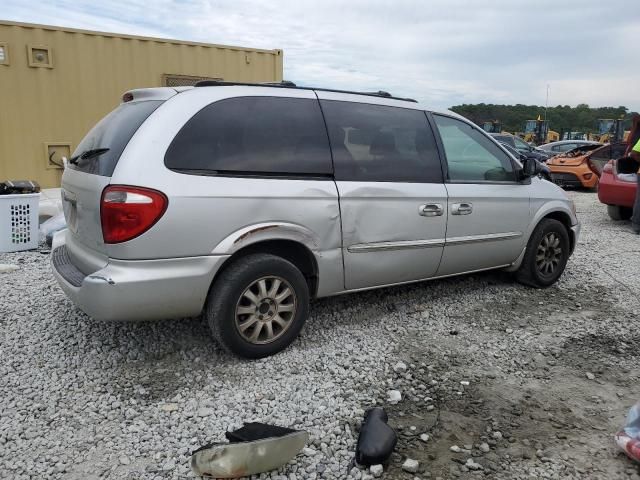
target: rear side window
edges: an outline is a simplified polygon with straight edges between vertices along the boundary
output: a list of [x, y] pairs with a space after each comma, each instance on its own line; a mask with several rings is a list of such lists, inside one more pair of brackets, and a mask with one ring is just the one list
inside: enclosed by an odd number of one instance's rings
[[327, 176], [332, 174], [331, 156], [325, 126], [317, 100], [279, 97], [238, 97], [219, 101], [207, 106], [194, 115], [177, 134], [166, 153], [165, 164], [168, 168], [187, 173], [211, 173], [297, 175], [314, 175]]
[[[145, 120], [158, 108], [162, 101], [141, 101], [121, 104], [93, 127], [80, 143], [74, 152], [68, 167], [82, 172], [104, 176], [111, 176], [124, 149], [132, 137]], [[104, 153], [97, 152], [102, 149]]]
[[384, 182], [418, 182], [435, 183], [442, 182], [442, 171], [435, 141], [424, 112], [417, 110], [349, 102], [333, 101], [321, 101], [322, 108], [328, 127], [335, 169], [336, 180]]

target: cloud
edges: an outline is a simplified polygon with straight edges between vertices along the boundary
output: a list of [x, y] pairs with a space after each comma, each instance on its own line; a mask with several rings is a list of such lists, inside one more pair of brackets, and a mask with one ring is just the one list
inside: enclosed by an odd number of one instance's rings
[[640, 111], [640, 97], [633, 88], [640, 78], [636, 47], [640, 18], [636, 0], [567, 0], [560, 2], [553, 0], [496, 0], [489, 2], [466, 0], [410, 0], [382, 1], [364, 0], [311, 2], [286, 0], [268, 2], [252, 0], [155, 0], [152, 8], [143, 0], [93, 2], [60, 0], [37, 1], [26, 4], [19, 0], [6, 0], [2, 15], [10, 20], [61, 25], [107, 31], [264, 48], [283, 48], [285, 53], [285, 78], [301, 84], [356, 90], [387, 90], [397, 95], [413, 97], [439, 109], [462, 103], [507, 103], [544, 104], [547, 83], [550, 87], [550, 104], [624, 105]]

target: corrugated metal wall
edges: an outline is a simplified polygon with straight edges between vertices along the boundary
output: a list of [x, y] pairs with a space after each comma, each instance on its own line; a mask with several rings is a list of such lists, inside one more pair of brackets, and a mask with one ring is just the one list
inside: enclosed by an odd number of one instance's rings
[[[38, 181], [43, 187], [59, 186], [61, 170], [47, 160], [50, 154], [59, 162], [60, 156], [74, 149], [87, 131], [101, 118], [119, 103], [122, 93], [133, 88], [162, 86], [169, 75], [215, 78], [221, 78], [228, 81], [253, 82], [282, 81], [283, 59], [282, 50], [260, 50], [103, 33], [0, 21], [0, 49], [4, 48], [5, 58], [4, 65], [0, 54], [0, 179], [30, 179]], [[190, 80], [170, 78], [170, 82]]]

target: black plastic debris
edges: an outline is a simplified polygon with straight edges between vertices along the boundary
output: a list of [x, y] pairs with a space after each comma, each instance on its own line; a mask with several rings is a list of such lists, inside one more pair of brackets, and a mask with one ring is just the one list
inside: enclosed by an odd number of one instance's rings
[[358, 439], [355, 460], [359, 465], [368, 466], [384, 463], [391, 455], [397, 442], [397, 437], [396, 433], [388, 424], [388, 416], [384, 409], [380, 407], [376, 407], [366, 411]]

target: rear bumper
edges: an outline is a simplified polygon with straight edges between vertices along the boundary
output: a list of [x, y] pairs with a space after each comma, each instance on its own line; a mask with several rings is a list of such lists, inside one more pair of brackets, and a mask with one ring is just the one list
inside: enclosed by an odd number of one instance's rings
[[609, 205], [621, 206], [625, 207], [632, 208], [635, 200], [637, 188], [637, 182], [626, 182], [618, 180], [613, 174], [607, 172], [603, 172], [598, 187], [598, 197], [601, 203]]
[[86, 276], [74, 265], [66, 251], [65, 237], [62, 233], [56, 235], [53, 246], [51, 261], [53, 273], [63, 291], [80, 309], [95, 319], [105, 321], [127, 321], [154, 320], [195, 316], [201, 313], [214, 275], [228, 256], [207, 256], [169, 259], [130, 261], [110, 259], [105, 267]]
[[553, 165], [549, 165], [551, 172], [551, 177], [553, 182], [560, 186], [570, 186], [577, 187], [592, 188], [596, 186], [598, 182], [598, 178], [591, 170], [586, 167], [577, 167], [572, 169], [568, 167], [560, 167]]

